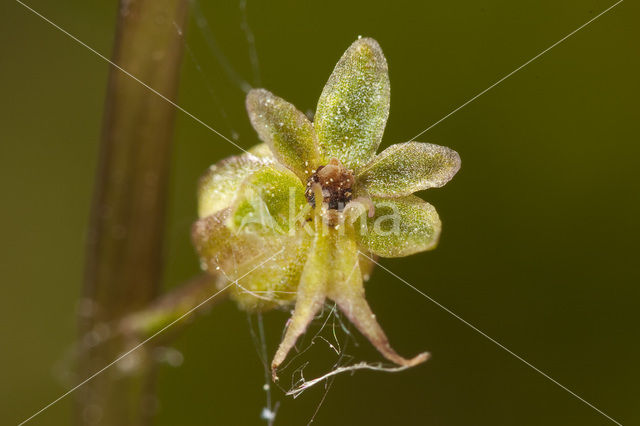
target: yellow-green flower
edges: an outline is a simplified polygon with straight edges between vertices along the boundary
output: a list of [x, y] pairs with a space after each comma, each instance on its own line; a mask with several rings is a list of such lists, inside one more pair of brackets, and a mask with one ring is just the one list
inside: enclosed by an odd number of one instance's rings
[[386, 358], [400, 365], [410, 366], [425, 361], [426, 353], [407, 360], [393, 350], [364, 297], [363, 283], [371, 272], [374, 257], [400, 257], [431, 249], [437, 244], [441, 228], [439, 217], [432, 206], [412, 194], [417, 191], [444, 185], [460, 168], [460, 158], [454, 150], [432, 144], [411, 142], [394, 145], [376, 155], [388, 116], [390, 91], [386, 60], [377, 42], [369, 38], [360, 38], [352, 44], [340, 59], [321, 94], [313, 123], [291, 104], [263, 89], [252, 90], [247, 96], [246, 104], [251, 123], [264, 143], [254, 147], [246, 154], [226, 159], [211, 167], [201, 180], [199, 190], [199, 219], [193, 226], [193, 239], [204, 269], [221, 275], [221, 284], [241, 280], [232, 290], [233, 298], [246, 310], [263, 310], [295, 304], [293, 315], [272, 363], [273, 374], [327, 299], [334, 301], [339, 308]]

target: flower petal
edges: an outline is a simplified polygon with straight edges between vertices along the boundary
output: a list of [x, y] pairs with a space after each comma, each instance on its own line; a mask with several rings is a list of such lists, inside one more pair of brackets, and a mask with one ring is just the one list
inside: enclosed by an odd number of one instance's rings
[[387, 63], [379, 44], [371, 38], [361, 38], [352, 44], [340, 59], [324, 88], [318, 103], [314, 123], [321, 151], [326, 161], [334, 157], [340, 160], [346, 167], [355, 169], [367, 163], [373, 156], [380, 143], [388, 117], [390, 93]]
[[306, 261], [300, 279], [294, 311], [288, 323], [285, 334], [275, 354], [271, 364], [272, 377], [275, 382], [277, 378], [277, 369], [286, 358], [289, 352], [294, 346], [298, 338], [305, 332], [308, 325], [323, 305], [330, 273], [331, 266], [328, 262], [332, 254], [332, 246], [324, 233], [316, 232], [313, 238], [313, 242], [307, 256], [303, 256]]
[[248, 153], [260, 158], [273, 160], [274, 161], [276, 160], [273, 153], [269, 147], [266, 143], [261, 143], [254, 146], [248, 150]]
[[435, 187], [441, 187], [451, 179], [460, 168], [460, 158], [457, 152], [446, 147], [427, 143], [407, 142], [393, 145], [382, 152], [371, 161], [360, 173], [358, 177], [358, 183], [364, 186], [370, 195], [381, 197], [396, 197], [409, 195], [417, 191]]
[[238, 280], [237, 285], [232, 288], [232, 296], [245, 310], [261, 310], [292, 303], [295, 299], [295, 295], [306, 252], [310, 239], [304, 231], [291, 236], [267, 233], [247, 229], [235, 231], [228, 226], [231, 209], [227, 208], [195, 222], [192, 229], [192, 240], [199, 255], [203, 269], [214, 274], [221, 274], [221, 285]]
[[[262, 246], [260, 251], [255, 251], [252, 261], [241, 268], [237, 268], [231, 274], [227, 273], [226, 282], [236, 281], [236, 285], [232, 290], [232, 297], [244, 310], [261, 311], [280, 306], [285, 306], [293, 304], [297, 296], [297, 292], [308, 249], [311, 239], [306, 232], [299, 232], [291, 236], [287, 235], [280, 235], [274, 238], [269, 237], [268, 242]], [[240, 231], [236, 236], [245, 234], [244, 238], [250, 232]]]
[[402, 357], [393, 349], [366, 300], [358, 250], [352, 236], [333, 232], [331, 236], [334, 244], [330, 268], [331, 277], [328, 288], [327, 297], [334, 301], [345, 315], [385, 358], [399, 365], [411, 367], [428, 360], [429, 353], [422, 353], [410, 359]]
[[285, 166], [294, 172], [304, 181], [309, 177], [311, 169], [320, 164], [320, 158], [313, 126], [306, 116], [291, 104], [264, 89], [253, 89], [248, 94], [246, 100], [246, 106], [251, 123], [261, 139], [268, 144], [276, 158]]
[[230, 157], [212, 165], [200, 179], [198, 187], [198, 214], [200, 218], [206, 217], [231, 205], [241, 184], [250, 174], [275, 162], [267, 157], [260, 158], [250, 153], [243, 154], [243, 155]]
[[297, 225], [304, 222], [303, 218], [310, 208], [304, 193], [305, 189], [301, 182], [292, 172], [283, 168], [265, 167], [252, 174], [241, 184], [230, 219], [235, 229], [249, 228], [254, 229], [268, 229], [275, 232], [282, 233], [293, 232]]
[[374, 198], [375, 212], [373, 217], [369, 218], [364, 214], [354, 224], [357, 240], [362, 249], [367, 250], [381, 257], [401, 257], [432, 249], [436, 246], [441, 230], [441, 223], [435, 208], [418, 197], [411, 195], [405, 197], [390, 199]]
[[202, 269], [213, 273], [221, 269], [230, 273], [240, 267], [253, 261], [256, 252], [260, 252], [270, 240], [262, 238], [258, 233], [235, 233], [228, 225], [228, 221], [232, 208], [226, 208], [206, 217], [197, 220], [192, 227], [192, 239], [195, 247], [200, 257]]

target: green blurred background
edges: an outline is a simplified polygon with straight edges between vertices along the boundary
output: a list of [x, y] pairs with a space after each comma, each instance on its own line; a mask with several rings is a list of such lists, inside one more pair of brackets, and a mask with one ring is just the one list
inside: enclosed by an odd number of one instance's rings
[[[462, 156], [462, 170], [446, 187], [421, 194], [437, 207], [445, 225], [440, 245], [435, 251], [406, 258], [382, 261], [384, 265], [625, 425], [640, 424], [640, 325], [638, 254], [640, 205], [639, 190], [639, 6], [627, 0], [418, 139], [455, 148]], [[75, 313], [82, 280], [83, 252], [109, 66], [14, 1], [3, 2], [0, 53], [0, 192], [2, 196], [0, 266], [2, 293], [0, 300], [0, 423], [15, 425], [75, 384], [64, 380], [76, 331]], [[392, 107], [382, 147], [407, 140], [614, 3], [607, 1], [353, 1], [248, 1], [247, 16], [255, 37], [263, 86], [307, 111], [312, 109], [338, 57], [359, 34], [378, 39], [391, 67]], [[396, 349], [409, 356], [427, 348], [434, 356], [426, 365], [398, 374], [363, 372], [336, 378], [314, 420], [319, 425], [604, 425], [613, 423], [387, 273], [378, 268], [367, 287], [368, 299]], [[262, 366], [254, 348], [245, 314], [227, 301], [184, 330], [174, 344], [184, 357], [182, 367], [161, 367], [158, 382], [158, 425], [259, 425], [264, 399]], [[195, 181], [207, 166], [239, 150], [179, 112], [176, 126], [168, 222], [165, 283], [168, 288], [194, 275], [199, 268], [188, 238], [195, 214]], [[243, 94], [227, 76], [191, 20], [186, 51], [180, 87], [179, 104], [226, 135], [237, 135], [240, 146], [251, 147], [257, 140], [244, 111]], [[27, 3], [105, 55], [111, 56], [117, 6], [115, 1], [32, 0]], [[254, 83], [239, 1], [201, 2], [202, 13], [229, 62], [246, 79]], [[294, 400], [275, 390], [273, 397], [280, 402], [276, 426], [309, 423], [325, 392], [322, 384]], [[71, 423], [71, 396], [38, 416], [32, 424], [61, 425]], [[283, 311], [265, 315], [269, 355], [273, 355], [287, 317]], [[306, 359], [316, 366], [336, 359], [327, 346], [318, 342]], [[358, 360], [380, 360], [364, 339], [353, 334], [360, 347], [346, 350]]]

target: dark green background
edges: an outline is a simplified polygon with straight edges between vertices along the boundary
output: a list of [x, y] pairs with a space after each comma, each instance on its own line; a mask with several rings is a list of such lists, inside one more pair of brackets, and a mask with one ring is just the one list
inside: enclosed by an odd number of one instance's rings
[[[640, 424], [640, 374], [638, 241], [640, 236], [639, 161], [639, 11], [637, 3], [627, 0], [418, 139], [455, 148], [462, 157], [462, 171], [444, 188], [422, 194], [437, 207], [445, 227], [437, 250], [383, 264], [625, 425]], [[0, 71], [0, 192], [1, 196], [0, 301], [0, 423], [16, 424], [74, 385], [58, 379], [70, 367], [63, 361], [75, 338], [75, 309], [82, 279], [84, 240], [95, 168], [108, 65], [12, 0], [2, 3]], [[343, 50], [360, 34], [378, 39], [391, 67], [392, 106], [383, 146], [407, 140], [612, 4], [608, 1], [384, 1], [260, 2], [248, 1], [249, 22], [255, 34], [263, 86], [296, 104], [302, 111], [313, 110], [322, 87]], [[396, 348], [407, 356], [428, 348], [434, 356], [426, 365], [395, 375], [367, 372], [337, 377], [314, 421], [321, 425], [604, 425], [613, 423], [379, 268], [367, 288], [369, 301]], [[180, 368], [163, 367], [160, 372], [158, 425], [257, 425], [264, 402], [262, 367], [254, 349], [245, 314], [226, 302], [188, 328], [175, 343], [186, 359]], [[172, 286], [197, 273], [198, 266], [189, 241], [189, 227], [195, 216], [195, 184], [206, 166], [239, 151], [180, 112], [176, 128], [166, 249], [166, 284]], [[192, 24], [187, 41], [214, 93], [186, 54], [178, 103], [226, 135], [236, 131], [244, 148], [257, 142], [244, 111], [243, 94], [223, 73], [220, 65]], [[30, 0], [30, 5], [108, 57], [112, 49], [116, 1]], [[202, 9], [219, 44], [238, 73], [251, 80], [249, 56], [237, 1], [203, 2]], [[276, 424], [297, 425], [309, 422], [325, 390], [321, 385], [295, 400], [274, 393], [282, 403]], [[68, 425], [72, 398], [67, 398], [35, 419], [32, 424]], [[287, 316], [282, 312], [265, 315], [270, 356], [274, 351]], [[317, 365], [333, 358], [320, 341], [307, 358]], [[380, 358], [358, 335], [357, 360]]]

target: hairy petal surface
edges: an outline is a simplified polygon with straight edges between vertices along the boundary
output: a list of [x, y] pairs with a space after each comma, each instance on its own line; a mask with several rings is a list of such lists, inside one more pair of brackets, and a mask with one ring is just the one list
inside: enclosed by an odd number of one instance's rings
[[435, 208], [418, 197], [409, 194], [409, 196], [391, 199], [373, 198], [376, 213], [370, 218], [363, 214], [354, 224], [356, 238], [363, 251], [367, 250], [376, 255], [383, 257], [401, 257], [428, 250], [433, 249], [437, 244], [441, 230], [441, 223]]
[[259, 158], [267, 160], [271, 160], [275, 161], [276, 160], [273, 153], [269, 147], [266, 143], [261, 143], [254, 146], [248, 150], [248, 154], [249, 153]]
[[274, 164], [274, 161], [265, 156], [261, 158], [250, 153], [246, 153], [242, 155], [230, 157], [211, 166], [207, 171], [200, 179], [198, 189], [198, 214], [200, 218], [206, 217], [231, 205], [242, 182], [253, 173], [261, 169]]
[[[228, 225], [232, 210], [228, 208], [194, 222], [192, 230], [192, 239], [201, 261], [202, 268], [208, 272], [221, 274], [220, 284], [225, 286], [228, 282], [239, 280], [232, 290], [232, 296], [244, 310], [262, 310], [289, 304], [295, 299], [298, 283], [304, 262], [304, 256], [310, 240], [306, 233], [296, 233], [294, 236], [266, 233], [261, 230], [235, 230]], [[259, 268], [253, 269], [262, 264]]]
[[397, 197], [409, 195], [417, 191], [444, 185], [456, 174], [460, 167], [460, 158], [457, 152], [446, 147], [427, 143], [409, 142], [391, 146], [374, 158], [360, 173], [358, 177], [358, 183], [364, 186], [370, 195], [381, 197]]
[[321, 151], [325, 162], [334, 157], [338, 159], [348, 168], [357, 169], [370, 161], [380, 143], [389, 113], [390, 90], [387, 63], [379, 44], [371, 38], [361, 38], [353, 43], [340, 59], [324, 88], [318, 103], [314, 123]]
[[269, 230], [275, 233], [284, 233], [295, 232], [310, 207], [307, 202], [304, 193], [305, 189], [300, 181], [292, 172], [283, 168], [270, 167], [258, 170], [249, 176], [242, 184], [238, 192], [231, 218], [231, 224], [237, 229], [243, 228]]
[[[280, 235], [261, 247], [258, 251], [254, 252], [253, 260], [242, 268], [238, 268], [225, 278], [225, 283], [238, 280], [236, 285], [232, 290], [232, 298], [240, 304], [243, 309], [253, 311], [261, 311], [280, 306], [288, 306], [296, 300], [305, 258], [311, 239], [306, 232], [290, 235]], [[244, 231], [237, 232], [236, 237], [244, 234], [244, 238], [253, 231]], [[256, 268], [257, 264], [262, 266]]]
[[309, 177], [312, 169], [320, 164], [320, 155], [318, 150], [315, 132], [312, 124], [303, 113], [296, 109], [293, 105], [264, 89], [253, 89], [248, 94], [246, 100], [246, 106], [251, 123], [262, 141], [268, 144], [277, 160], [291, 170], [304, 181]]

